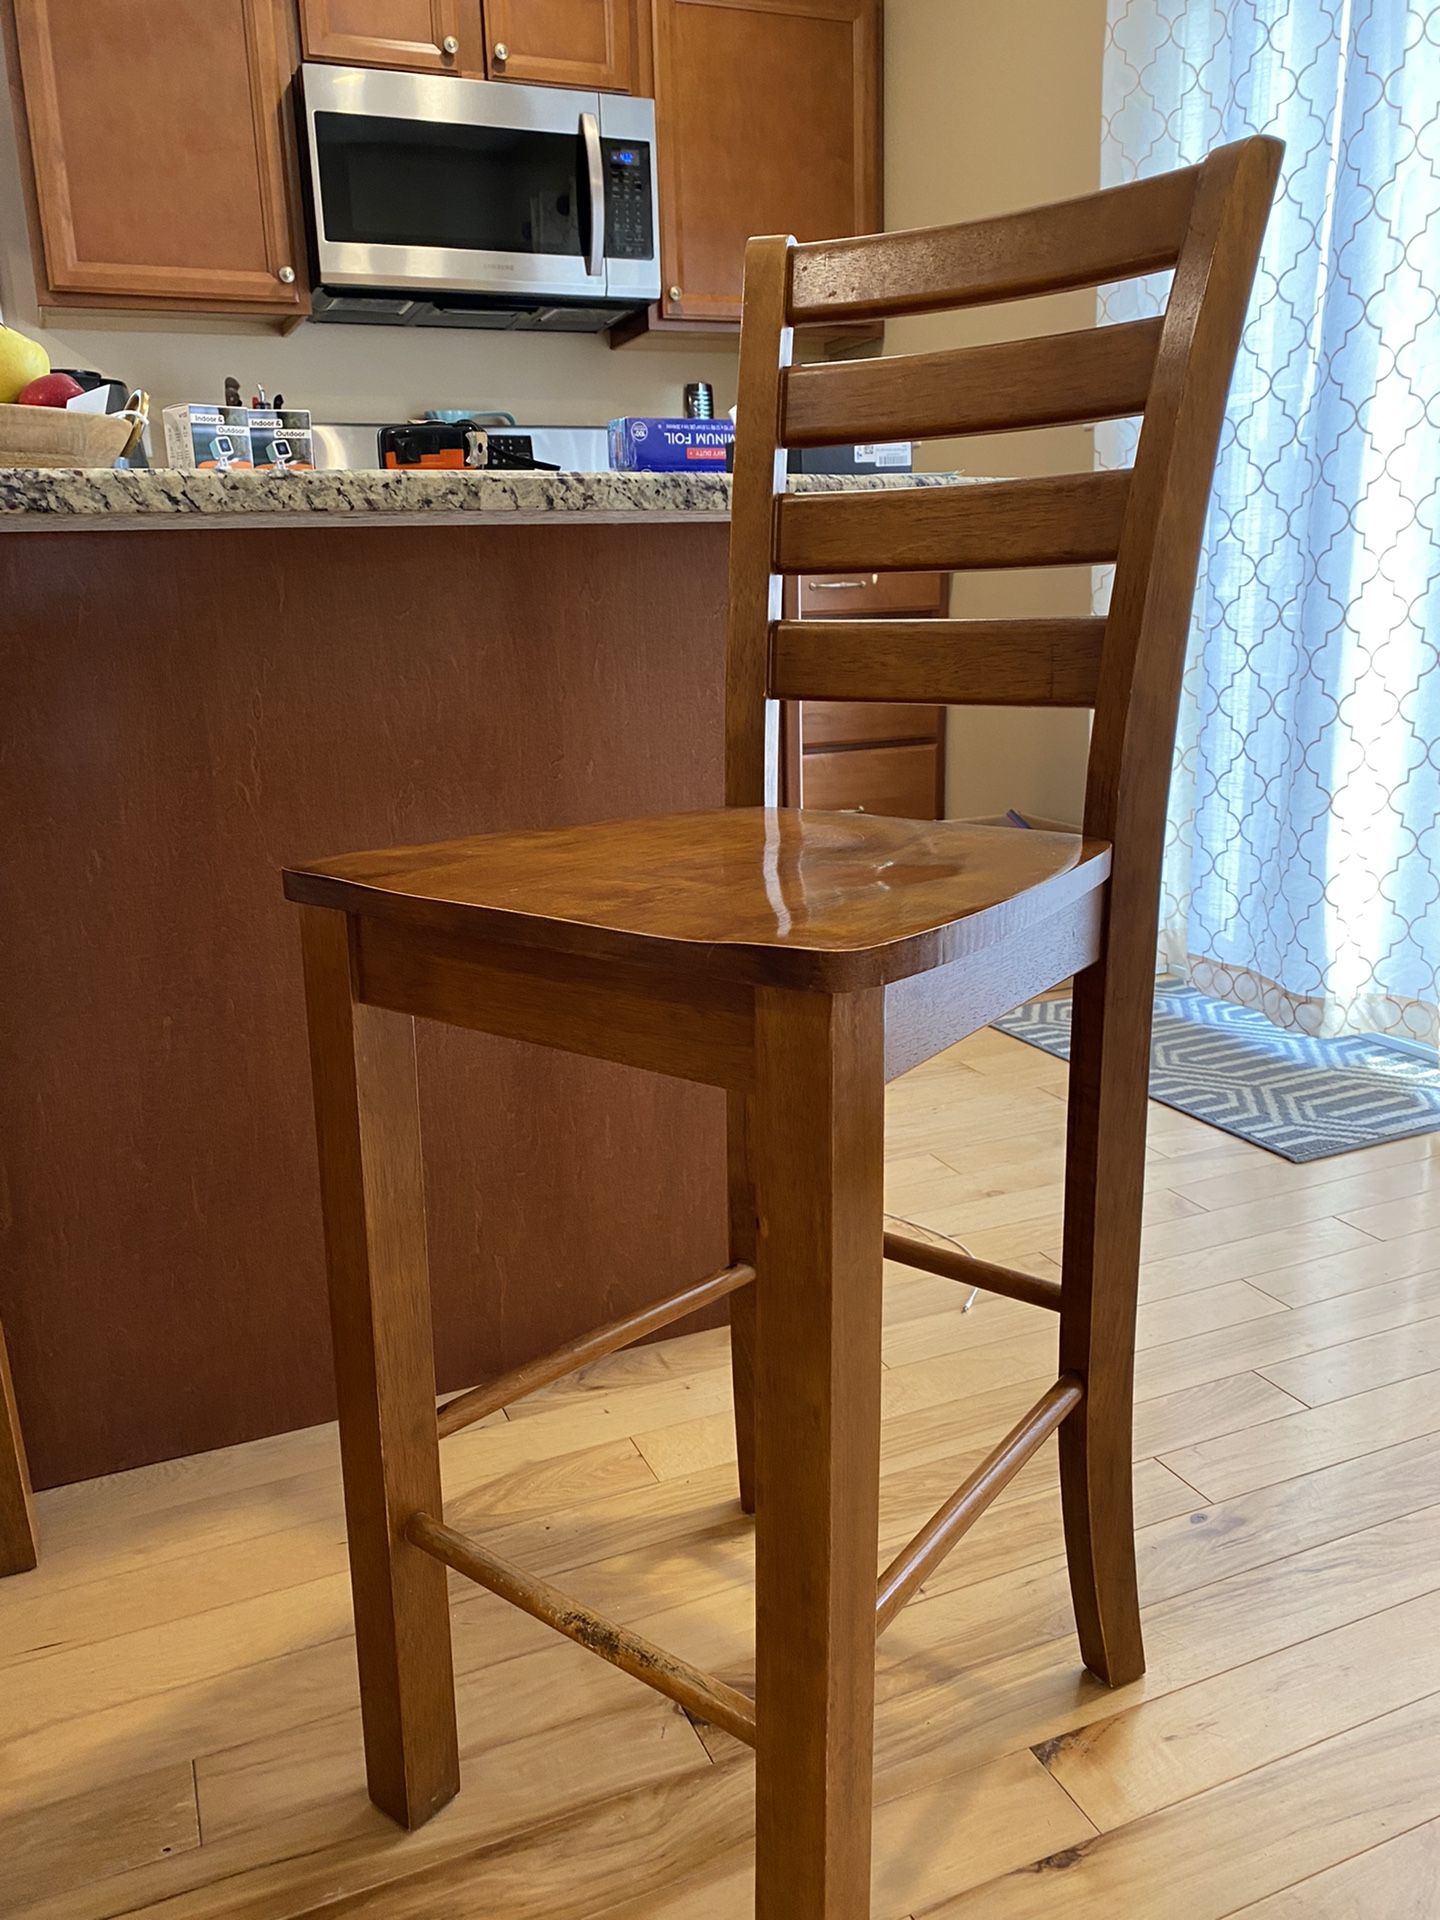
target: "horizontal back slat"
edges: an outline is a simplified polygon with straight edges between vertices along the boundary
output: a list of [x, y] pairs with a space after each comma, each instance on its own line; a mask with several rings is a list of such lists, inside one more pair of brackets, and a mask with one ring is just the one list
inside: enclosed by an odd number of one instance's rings
[[775, 564], [782, 573], [835, 572], [852, 568], [880, 571], [953, 570], [1095, 563], [1112, 560], [1117, 553], [1131, 475], [1124, 470], [1007, 481], [841, 494], [789, 494], [776, 501]]
[[1184, 241], [1200, 169], [1191, 168], [1110, 189], [1080, 201], [1064, 202], [968, 225], [814, 243], [794, 249], [788, 316], [795, 323], [875, 318], [953, 308], [1101, 284], [1173, 266]]
[[837, 621], [784, 621], [773, 629], [769, 692], [776, 699], [906, 702], [1053, 707], [1091, 707], [1095, 703], [1105, 622], [1099, 617], [1074, 619]]
[[784, 381], [781, 441], [789, 446], [826, 446], [844, 442], [915, 439], [1103, 420], [1142, 412], [1147, 397], [1162, 325], [1158, 317], [1102, 328], [949, 351], [790, 368]]

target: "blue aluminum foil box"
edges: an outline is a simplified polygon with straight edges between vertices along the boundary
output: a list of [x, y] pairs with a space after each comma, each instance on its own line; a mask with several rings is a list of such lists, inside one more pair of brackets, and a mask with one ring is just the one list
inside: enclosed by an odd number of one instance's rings
[[613, 420], [609, 427], [610, 466], [616, 471], [702, 471], [725, 472], [727, 452], [734, 440], [734, 424], [727, 419], [702, 420], [683, 418], [630, 417]]

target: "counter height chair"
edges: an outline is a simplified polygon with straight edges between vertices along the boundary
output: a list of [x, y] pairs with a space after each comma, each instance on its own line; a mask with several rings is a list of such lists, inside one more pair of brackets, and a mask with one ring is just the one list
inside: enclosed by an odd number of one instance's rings
[[[445, 1570], [467, 1575], [756, 1749], [756, 1913], [764, 1920], [860, 1920], [869, 1913], [875, 1638], [1046, 1437], [1058, 1431], [1065, 1537], [1081, 1655], [1100, 1680], [1120, 1687], [1143, 1672], [1131, 1501], [1131, 1397], [1158, 876], [1169, 765], [1197, 560], [1225, 399], [1280, 158], [1278, 143], [1253, 137], [1173, 174], [975, 225], [810, 244], [759, 238], [747, 250], [727, 656], [727, 805], [725, 810], [358, 854], [288, 872], [287, 895], [300, 902], [369, 1787], [375, 1803], [409, 1828], [426, 1821], [459, 1786]], [[427, 1018], [724, 1087], [730, 1098], [730, 1251], [726, 1267], [626, 1321], [435, 1410], [413, 1023]], [[756, 1518], [757, 1658], [754, 1698], [601, 1617], [447, 1525], [442, 1508], [437, 1440], [547, 1381], [728, 1294], [742, 1503]], [[1038, 1278], [883, 1229], [883, 1088], [892, 1078], [1069, 975], [1075, 976], [1062, 1279]], [[814, 699], [1094, 708], [1083, 836], [767, 808], [766, 702]], [[882, 1254], [1058, 1315], [1057, 1380], [877, 1579]], [[1029, 428], [1144, 414], [1133, 469], [981, 484], [786, 494], [784, 448]], [[782, 575], [812, 571], [1007, 568], [1110, 562], [1117, 566], [1107, 618], [796, 622], [780, 618]], [[792, 328], [974, 306], [1169, 270], [1174, 274], [1163, 317], [1049, 337], [846, 364], [791, 366]]]
[[0, 1325], [0, 1576], [31, 1570], [37, 1565], [38, 1546], [31, 1490], [3, 1327]]

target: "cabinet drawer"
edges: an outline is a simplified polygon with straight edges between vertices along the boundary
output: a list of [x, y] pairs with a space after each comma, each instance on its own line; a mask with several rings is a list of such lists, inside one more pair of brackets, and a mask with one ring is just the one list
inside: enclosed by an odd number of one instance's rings
[[806, 750], [822, 746], [844, 746], [904, 742], [933, 742], [939, 735], [944, 709], [936, 706], [900, 703], [806, 701], [803, 705], [803, 743]]
[[831, 618], [847, 615], [878, 617], [940, 614], [946, 610], [949, 575], [944, 573], [863, 573], [799, 576], [799, 611], [801, 618]]
[[802, 804], [807, 807], [833, 810], [860, 809], [871, 813], [918, 819], [936, 819], [940, 756], [937, 744], [833, 751], [805, 754], [802, 761]]

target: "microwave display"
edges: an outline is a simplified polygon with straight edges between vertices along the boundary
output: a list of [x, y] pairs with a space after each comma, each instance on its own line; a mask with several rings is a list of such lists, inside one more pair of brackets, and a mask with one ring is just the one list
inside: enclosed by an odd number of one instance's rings
[[579, 257], [584, 250], [580, 203], [587, 192], [583, 144], [578, 135], [473, 125], [440, 125], [372, 115], [322, 112], [314, 118], [317, 156], [328, 238], [334, 241], [406, 247], [431, 247]]

